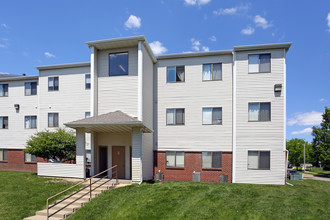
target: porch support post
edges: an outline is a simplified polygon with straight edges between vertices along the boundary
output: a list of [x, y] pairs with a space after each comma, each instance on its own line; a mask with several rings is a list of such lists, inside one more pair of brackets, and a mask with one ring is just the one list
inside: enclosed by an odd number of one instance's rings
[[141, 182], [143, 179], [142, 160], [143, 156], [142, 151], [142, 136], [143, 134], [140, 128], [133, 128], [132, 131], [132, 159], [131, 157], [132, 163], [132, 181], [135, 182]]
[[97, 50], [94, 46], [90, 47], [91, 52], [90, 63], [91, 63], [90, 68], [91, 80], [90, 99], [90, 112], [92, 117], [98, 115], [98, 89], [97, 70]]
[[91, 133], [91, 176], [94, 176], [95, 174], [95, 161], [94, 157], [95, 153], [94, 151], [95, 147], [94, 146], [94, 142], [95, 136], [93, 130]]
[[142, 49], [143, 45], [143, 41], [139, 41], [138, 44], [138, 120], [143, 121], [143, 54]]
[[85, 143], [85, 133], [84, 129], [80, 128], [77, 128], [76, 131], [76, 165], [80, 167], [81, 173], [78, 175], [82, 178], [86, 178], [86, 162]]

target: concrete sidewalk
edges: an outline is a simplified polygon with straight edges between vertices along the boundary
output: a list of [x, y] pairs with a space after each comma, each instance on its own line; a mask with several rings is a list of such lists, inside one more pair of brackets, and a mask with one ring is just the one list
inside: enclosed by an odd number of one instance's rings
[[322, 181], [326, 181], [330, 182], [330, 178], [325, 177], [321, 177], [315, 176], [311, 174], [305, 173], [303, 173], [303, 178], [305, 179], [309, 179]]

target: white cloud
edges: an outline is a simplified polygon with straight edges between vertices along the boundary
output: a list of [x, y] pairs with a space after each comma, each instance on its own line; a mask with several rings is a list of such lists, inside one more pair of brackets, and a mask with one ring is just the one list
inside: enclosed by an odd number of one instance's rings
[[216, 36], [212, 35], [214, 36], [212, 36], [208, 39], [213, 42], [216, 42], [217, 39]]
[[161, 42], [157, 41], [154, 41], [149, 44], [154, 54], [158, 55], [167, 52], [167, 48], [163, 46]]
[[3, 23], [4, 24], [1, 24], [2, 27], [7, 28], [9, 27], [7, 25]]
[[130, 15], [128, 19], [125, 23], [125, 27], [130, 29], [135, 28], [137, 29], [141, 27], [141, 18], [134, 15]]
[[322, 114], [324, 113], [320, 112], [312, 111], [313, 112], [301, 113], [296, 113], [294, 117], [293, 118], [289, 118], [287, 123], [289, 126], [296, 125], [300, 125], [304, 126], [311, 125], [318, 125], [321, 123], [322, 119]]
[[209, 51], [209, 47], [203, 46], [202, 45], [202, 49], [204, 52], [208, 52]]
[[254, 23], [255, 23], [257, 27], [262, 27], [260, 28], [266, 29], [272, 26], [272, 24], [271, 24], [263, 17], [259, 15], [256, 15], [254, 18]]
[[201, 45], [199, 41], [193, 38], [191, 38], [192, 48], [192, 49], [196, 51], [200, 51], [200, 45]]
[[2, 44], [0, 44], [0, 48], [5, 48], [6, 46]]
[[241, 33], [245, 35], [252, 35], [255, 31], [254, 27], [253, 29], [249, 24], [247, 27], [241, 30]]
[[329, 29], [328, 30], [330, 33], [330, 11], [327, 16], [327, 24]]
[[242, 5], [230, 8], [221, 8], [217, 10], [215, 10], [214, 9], [213, 14], [218, 15], [236, 15], [241, 13], [242, 12], [248, 11], [251, 7], [250, 4], [244, 4], [246, 5]]
[[313, 128], [305, 128], [305, 129], [298, 131], [294, 131], [290, 133], [293, 135], [301, 134], [310, 135], [311, 134], [313, 130], [311, 129]]
[[10, 73], [4, 72], [0, 72], [0, 74], [7, 75]]
[[45, 52], [44, 55], [48, 58], [55, 58], [55, 55], [49, 52]]
[[324, 98], [321, 98], [320, 101], [321, 102], [325, 102], [328, 101]]
[[197, 5], [202, 6], [200, 5], [205, 5], [211, 2], [211, 0], [184, 0], [186, 5]]

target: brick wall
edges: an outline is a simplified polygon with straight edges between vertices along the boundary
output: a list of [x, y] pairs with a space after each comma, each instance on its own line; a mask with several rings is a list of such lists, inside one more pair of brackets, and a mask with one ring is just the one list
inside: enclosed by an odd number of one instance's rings
[[[154, 172], [155, 176], [159, 169], [164, 175], [164, 181], [192, 181], [192, 175], [193, 171], [201, 173], [201, 182], [219, 182], [219, 178], [220, 174], [228, 175], [228, 182], [232, 182], [232, 152], [222, 152], [222, 168], [218, 169], [208, 169], [202, 168], [202, 152], [185, 152], [184, 164], [184, 168], [172, 168], [166, 167], [166, 151], [154, 151]], [[156, 179], [156, 175], [154, 178]]]
[[[0, 161], [0, 170], [15, 171], [20, 171], [37, 172], [37, 163], [35, 162], [25, 162], [24, 157], [24, 153], [22, 149], [8, 149], [8, 161]], [[37, 158], [37, 162], [46, 162], [45, 160], [41, 158]]]

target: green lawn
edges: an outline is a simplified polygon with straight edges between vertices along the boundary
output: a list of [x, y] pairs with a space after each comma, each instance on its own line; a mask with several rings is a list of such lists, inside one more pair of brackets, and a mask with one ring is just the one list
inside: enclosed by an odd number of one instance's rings
[[312, 172], [316, 173], [315, 176], [326, 177], [330, 178], [330, 171], [323, 170], [323, 168], [313, 167], [311, 171]]
[[52, 182], [55, 179], [38, 177], [35, 173], [25, 172], [18, 172], [0, 171], [0, 220], [8, 220], [10, 219], [15, 220], [24, 218], [35, 214], [35, 212], [42, 209], [46, 207], [46, 199], [51, 196], [71, 186], [71, 185], [66, 183]]
[[249, 185], [250, 184], [210, 183], [178, 182], [166, 182], [162, 184], [143, 184], [139, 187], [133, 185], [105, 192], [69, 217], [70, 220], [81, 220], [86, 219], [90, 220], [125, 219], [277, 219], [330, 219], [330, 182], [307, 180], [303, 181], [289, 181], [295, 185], [293, 186]]

